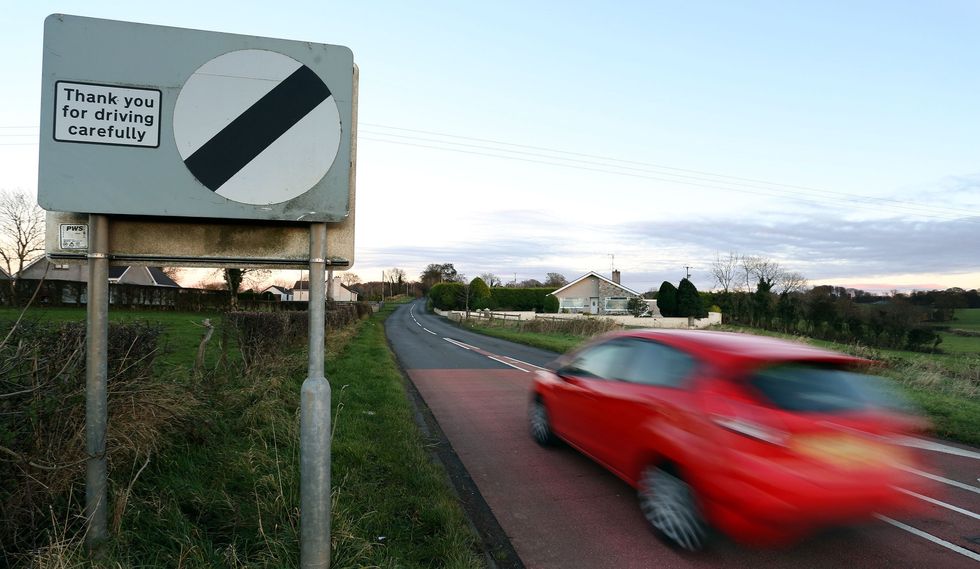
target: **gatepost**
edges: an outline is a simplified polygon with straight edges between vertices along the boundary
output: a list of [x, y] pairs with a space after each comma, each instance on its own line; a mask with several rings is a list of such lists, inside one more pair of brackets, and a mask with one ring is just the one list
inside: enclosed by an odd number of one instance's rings
[[86, 406], [86, 542], [93, 551], [107, 538], [107, 367], [108, 265], [161, 265], [223, 267], [310, 268], [309, 371], [301, 390], [301, 525], [300, 566], [330, 567], [330, 387], [324, 373], [325, 269], [344, 270], [353, 266], [357, 75], [350, 50], [346, 47], [149, 25], [55, 14], [45, 20], [41, 129], [40, 150], [38, 201], [47, 211], [46, 253], [54, 261], [88, 263]]

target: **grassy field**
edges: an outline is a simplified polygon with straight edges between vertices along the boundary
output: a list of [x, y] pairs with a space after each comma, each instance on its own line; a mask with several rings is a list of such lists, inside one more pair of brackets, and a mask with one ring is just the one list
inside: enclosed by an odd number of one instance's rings
[[[947, 354], [930, 354], [893, 350], [876, 350], [858, 346], [847, 346], [819, 340], [806, 340], [811, 344], [829, 349], [848, 352], [882, 362], [878, 372], [893, 381], [932, 421], [935, 434], [943, 438], [974, 445], [980, 445], [980, 338], [956, 336], [944, 333], [944, 342], [940, 346]], [[544, 334], [518, 331], [512, 327], [488, 326], [472, 320], [468, 327], [481, 333], [562, 353], [569, 351], [586, 341], [589, 337], [554, 333]], [[957, 310], [957, 320], [953, 323], [980, 326], [980, 310]], [[717, 329], [797, 339], [784, 334], [747, 328], [725, 326]]]
[[[158, 363], [165, 368], [178, 368], [185, 365], [192, 365], [199, 345], [205, 331], [201, 323], [206, 319], [210, 319], [216, 325], [220, 320], [220, 314], [187, 313], [115, 309], [110, 307], [109, 314], [109, 322], [125, 322], [137, 320], [161, 324], [165, 329], [164, 342], [161, 348], [162, 352], [158, 358]], [[86, 312], [84, 308], [42, 308], [30, 308], [25, 315], [25, 319], [56, 322], [65, 321], [86, 321]], [[21, 309], [2, 307], [0, 311], [0, 320], [16, 320], [20, 315]], [[216, 365], [220, 352], [213, 348], [206, 352], [205, 367], [212, 368]], [[219, 338], [217, 334], [212, 339], [212, 346], [217, 346]]]
[[[305, 349], [298, 349], [245, 370], [235, 368], [213, 370], [203, 378], [192, 379], [188, 372], [199, 342], [202, 315], [114, 311], [113, 319], [138, 318], [165, 323], [172, 370], [158, 379], [164, 382], [194, 381], [191, 391], [200, 402], [175, 423], [162, 449], [144, 464], [112, 464], [110, 484], [110, 524], [113, 535], [96, 567], [256, 567], [298, 567], [299, 495], [298, 411], [300, 387], [308, 371]], [[384, 339], [383, 324], [391, 309], [327, 337], [327, 372], [333, 393], [332, 492], [332, 567], [339, 569], [366, 567], [485, 567], [483, 554], [441, 467], [434, 461], [416, 425], [398, 369]], [[67, 533], [72, 524], [64, 522], [65, 533], [53, 536], [51, 546], [25, 560], [24, 567], [87, 567], [80, 545], [80, 536]], [[31, 317], [55, 320], [85, 317], [80, 311], [38, 310]], [[70, 509], [55, 511], [58, 519], [71, 519], [77, 511], [77, 495]]]
[[951, 328], [967, 330], [980, 332], [980, 308], [975, 308], [973, 309], [960, 309], [956, 310], [953, 322], [951, 324]]
[[[980, 357], [980, 336], [968, 336], [960, 335], [950, 332], [943, 331], [938, 333], [942, 339], [940, 346], [943, 352], [958, 355], [972, 355]], [[946, 324], [951, 330], [960, 330], [980, 334], [980, 309], [957, 309], [953, 321]]]

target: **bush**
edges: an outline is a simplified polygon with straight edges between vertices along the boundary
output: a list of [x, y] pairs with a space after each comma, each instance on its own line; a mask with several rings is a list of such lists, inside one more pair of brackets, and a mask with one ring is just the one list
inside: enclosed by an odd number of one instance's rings
[[676, 315], [682, 317], [688, 317], [703, 318], [707, 316], [707, 312], [704, 308], [701, 298], [695, 286], [689, 279], [685, 278], [681, 280], [677, 289], [676, 302], [677, 302]]
[[676, 287], [668, 281], [664, 281], [660, 287], [657, 296], [657, 305], [663, 317], [673, 317], [678, 316], [678, 292]]
[[545, 295], [544, 304], [544, 313], [558, 313], [560, 306], [560, 302], [558, 298], [551, 294]]
[[[530, 311], [547, 312], [549, 294], [558, 289], [552, 287], [530, 288], [517, 288], [495, 287], [491, 289], [492, 299], [491, 308], [497, 310]], [[549, 306], [554, 307], [554, 303]]]
[[491, 291], [488, 285], [481, 278], [477, 277], [472, 280], [469, 286], [469, 308], [477, 310], [487, 308], [491, 305]]
[[[289, 311], [279, 312], [230, 312], [225, 315], [226, 322], [236, 334], [243, 361], [246, 367], [250, 367], [262, 360], [278, 357], [288, 349], [304, 347], [308, 337], [309, 323], [309, 312]], [[329, 302], [325, 314], [325, 330], [335, 330], [343, 327], [370, 313], [371, 309], [367, 303], [344, 304]], [[367, 308], [357, 306], [363, 304]]]
[[456, 310], [465, 307], [465, 287], [462, 283], [450, 282], [437, 283], [430, 289], [429, 294], [431, 300], [434, 307], [443, 310]]
[[[0, 349], [0, 457], [0, 520], [0, 565], [19, 553], [46, 545], [56, 534], [81, 530], [81, 519], [60, 520], [69, 527], [52, 527], [52, 506], [63, 512], [66, 501], [81, 502], [85, 493], [81, 487], [85, 470], [85, 371], [85, 324], [80, 322], [56, 323], [21, 322]], [[110, 472], [118, 465], [129, 465], [156, 449], [164, 430], [180, 424], [196, 402], [193, 396], [178, 386], [151, 381], [162, 328], [144, 322], [110, 323], [107, 348], [109, 430], [106, 444]], [[0, 323], [0, 342], [11, 331], [12, 323]]]

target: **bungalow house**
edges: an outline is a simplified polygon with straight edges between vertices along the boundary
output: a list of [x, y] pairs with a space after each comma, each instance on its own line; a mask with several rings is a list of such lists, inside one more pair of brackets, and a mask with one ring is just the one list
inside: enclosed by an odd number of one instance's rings
[[[50, 262], [44, 257], [39, 257], [22, 270], [18, 277], [25, 280], [39, 280], [43, 277], [47, 281], [87, 282], [88, 276], [88, 267], [85, 263], [73, 264]], [[180, 288], [179, 284], [166, 275], [160, 267], [129, 266], [111, 266], [108, 270], [108, 280], [110, 284], [126, 284], [175, 288]]]
[[614, 269], [611, 280], [595, 272], [590, 272], [551, 293], [559, 300], [559, 312], [583, 313], [600, 315], [627, 314], [627, 304], [630, 298], [641, 297], [640, 293], [620, 284], [620, 271]]
[[263, 299], [270, 299], [283, 302], [293, 301], [293, 290], [288, 288], [276, 285], [271, 285], [262, 291], [260, 294]]
[[[340, 277], [334, 277], [332, 287], [327, 283], [326, 295], [333, 300], [337, 302], [356, 302], [359, 294], [342, 283]], [[293, 287], [293, 300], [298, 301], [308, 301], [309, 297], [309, 281], [302, 280], [296, 281]]]

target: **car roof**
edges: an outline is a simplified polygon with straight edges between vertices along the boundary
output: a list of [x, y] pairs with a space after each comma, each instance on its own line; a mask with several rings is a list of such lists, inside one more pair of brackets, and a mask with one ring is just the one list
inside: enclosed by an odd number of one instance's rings
[[697, 330], [644, 329], [640, 330], [629, 330], [613, 333], [610, 337], [633, 337], [658, 341], [663, 343], [709, 359], [721, 359], [744, 364], [767, 362], [811, 361], [842, 363], [867, 363], [864, 359], [787, 340], [743, 333]]

